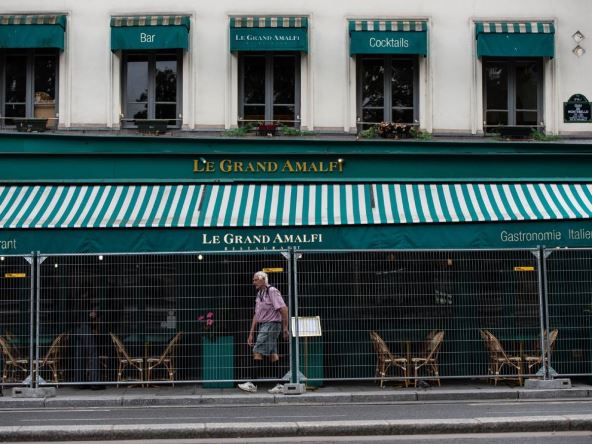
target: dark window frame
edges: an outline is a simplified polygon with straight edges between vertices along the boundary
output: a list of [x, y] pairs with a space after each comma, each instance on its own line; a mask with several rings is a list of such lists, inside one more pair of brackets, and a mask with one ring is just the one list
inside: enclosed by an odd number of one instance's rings
[[177, 64], [177, 80], [175, 125], [167, 125], [167, 128], [176, 129], [180, 128], [182, 124], [182, 115], [183, 105], [182, 101], [183, 91], [183, 50], [177, 50], [168, 51], [162, 50], [130, 50], [128, 51], [122, 51], [121, 64], [121, 105], [123, 117], [122, 122], [122, 128], [137, 128], [134, 117], [129, 117], [127, 108], [129, 100], [127, 94], [127, 63], [129, 58], [138, 56], [147, 58], [148, 66], [148, 111], [147, 120], [155, 119], [156, 97], [156, 64], [158, 56], [175, 56]]
[[[363, 122], [362, 87], [363, 76], [362, 73], [364, 60], [381, 60], [384, 66], [383, 83], [383, 106], [374, 108], [383, 110], [383, 121], [388, 122], [392, 122], [392, 112], [393, 108], [392, 103], [392, 65], [396, 61], [412, 62], [414, 71], [413, 80], [413, 122], [403, 122], [410, 124], [416, 124], [419, 120], [419, 57], [415, 56], [405, 56], [372, 54], [374, 55], [356, 55], [356, 112], [357, 120], [362, 126], [375, 124], [381, 122]], [[410, 109], [410, 107], [400, 107], [400, 109]]]
[[59, 116], [59, 72], [60, 54], [57, 49], [25, 48], [21, 49], [8, 49], [0, 50], [0, 85], [0, 112], [2, 116], [1, 126], [15, 127], [15, 124], [6, 124], [6, 120], [12, 120], [5, 115], [7, 94], [6, 89], [6, 71], [7, 63], [6, 58], [12, 56], [22, 56], [26, 58], [26, 70], [25, 74], [26, 92], [24, 105], [25, 105], [25, 118], [34, 118], [35, 108], [35, 58], [38, 56], [53, 56], [55, 59], [55, 95], [54, 99], [56, 117]]
[[244, 100], [245, 66], [244, 68], [245, 59], [251, 57], [265, 57], [265, 103], [261, 104], [247, 104], [252, 106], [255, 105], [264, 106], [264, 120], [267, 122], [273, 122], [278, 120], [273, 118], [273, 112], [274, 106], [292, 106], [292, 104], [273, 104], [274, 78], [274, 57], [294, 57], [294, 70], [294, 82], [295, 86], [294, 95], [294, 110], [295, 119], [294, 126], [300, 127], [301, 121], [301, 55], [297, 52], [288, 52], [266, 51], [264, 52], [240, 52], [238, 55], [238, 120], [239, 126], [243, 121], [245, 104]]
[[[482, 60], [482, 83], [483, 105], [483, 126], [486, 133], [489, 129], [502, 127], [506, 125], [487, 124], [487, 112], [508, 112], [507, 126], [540, 127], [542, 122], [544, 122], [544, 74], [543, 72], [544, 66], [542, 58], [533, 58], [489, 57]], [[518, 112], [532, 112], [532, 109], [518, 109], [516, 106], [516, 70], [517, 66], [534, 63], [537, 65], [537, 114], [536, 125], [516, 125], [516, 116]], [[486, 73], [487, 65], [491, 63], [505, 64], [507, 73], [507, 109], [487, 108], [487, 82]]]

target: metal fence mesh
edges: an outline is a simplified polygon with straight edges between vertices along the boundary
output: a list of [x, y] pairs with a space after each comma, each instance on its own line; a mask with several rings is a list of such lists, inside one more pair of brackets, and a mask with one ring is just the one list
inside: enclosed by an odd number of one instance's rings
[[[494, 369], [480, 330], [488, 330], [497, 337], [508, 356], [518, 357], [537, 352], [536, 342], [540, 335], [540, 316], [536, 257], [529, 251], [382, 251], [378, 252], [305, 252], [297, 262], [297, 296], [299, 316], [321, 316], [322, 337], [302, 339], [300, 350], [307, 348], [308, 355], [304, 373], [311, 380], [367, 379], [379, 377], [385, 365], [375, 347], [370, 332], [376, 332], [390, 350], [393, 374], [387, 375], [402, 380], [405, 371], [414, 380], [417, 367], [417, 379], [436, 380], [436, 370], [441, 377], [487, 377]], [[440, 350], [429, 356], [434, 344], [433, 338], [439, 332], [444, 332]], [[501, 369], [501, 375], [510, 376], [512, 368]]]
[[[251, 281], [254, 272], [266, 267], [285, 270], [273, 275], [273, 284], [288, 295], [288, 278], [287, 261], [281, 253], [234, 253], [230, 254], [194, 253], [186, 254], [47, 256], [40, 266], [39, 342], [42, 347], [41, 355], [57, 361], [55, 373], [49, 365], [42, 375], [48, 383], [56, 379], [67, 383], [132, 382], [218, 381], [217, 386], [232, 386], [232, 381], [251, 378], [251, 352], [246, 342], [253, 314], [255, 294]], [[281, 361], [287, 372], [288, 353], [284, 343]], [[277, 379], [278, 375], [269, 375], [269, 379]]]
[[562, 375], [590, 375], [592, 371], [591, 363], [592, 351], [592, 249], [560, 249], [548, 251], [549, 255], [546, 260], [547, 278], [547, 291], [549, 318], [548, 317], [549, 331], [557, 330], [557, 339], [552, 346], [550, 364], [555, 371]]
[[32, 282], [33, 276], [30, 256], [0, 256], [0, 356], [2, 368], [2, 383], [19, 384], [31, 373], [33, 362], [33, 349], [31, 339], [31, 308]]

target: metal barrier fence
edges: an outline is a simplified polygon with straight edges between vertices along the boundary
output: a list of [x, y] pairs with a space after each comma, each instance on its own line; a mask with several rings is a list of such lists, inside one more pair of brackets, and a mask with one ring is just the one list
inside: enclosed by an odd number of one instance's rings
[[[301, 350], [308, 348], [307, 370], [310, 382], [323, 380], [392, 379], [414, 383], [419, 379], [438, 382], [438, 378], [467, 378], [495, 376], [497, 366], [501, 378], [519, 377], [523, 370], [516, 368], [511, 357], [541, 356], [537, 344], [541, 329], [537, 252], [529, 250], [471, 251], [443, 251], [303, 252], [296, 262], [298, 312], [300, 316], [320, 316], [323, 337], [307, 339], [308, 344], [299, 346]], [[483, 337], [486, 333], [491, 334], [499, 342]], [[505, 350], [491, 349], [499, 343]], [[499, 368], [504, 355], [509, 359]], [[530, 374], [541, 366], [532, 366]]]
[[[252, 378], [251, 348], [246, 343], [255, 305], [255, 293], [251, 281], [254, 272], [266, 268], [284, 271], [273, 274], [273, 285], [288, 295], [289, 264], [283, 252], [251, 253], [124, 254], [41, 256], [39, 266], [40, 288], [39, 320], [37, 334], [38, 342], [44, 350], [41, 359], [49, 358], [45, 373], [40, 373], [47, 383], [83, 384], [135, 382], [144, 383], [204, 382], [208, 386], [233, 386], [234, 381]], [[280, 367], [259, 375], [260, 379], [278, 380], [288, 369], [288, 342], [280, 348]]]
[[[311, 387], [330, 381], [359, 380], [378, 381], [393, 380], [400, 384], [437, 384], [440, 379], [478, 378], [496, 381], [522, 378], [529, 375], [550, 376], [543, 371], [546, 364], [559, 375], [591, 375], [592, 328], [592, 249], [522, 250], [354, 251], [295, 251], [9, 256], [0, 257], [0, 335], [5, 346], [2, 351], [3, 384], [23, 384], [29, 374], [37, 375], [39, 384], [156, 384], [180, 382], [202, 383], [207, 387], [232, 387], [238, 380], [279, 381], [288, 371], [297, 369]], [[254, 271], [270, 269], [270, 283], [281, 291], [293, 317], [292, 332], [299, 340], [280, 341], [278, 365], [255, 366], [247, 339], [254, 309], [256, 293], [251, 281]]]
[[546, 327], [549, 332], [554, 333], [555, 341], [551, 335], [548, 344], [551, 368], [561, 376], [592, 375], [592, 249], [554, 249], [546, 251], [548, 325]]
[[32, 256], [14, 256], [6, 255], [0, 257], [0, 357], [2, 369], [2, 383], [22, 384], [28, 375], [32, 374], [34, 360], [33, 331], [33, 306], [34, 296], [33, 289], [34, 279], [32, 261]]

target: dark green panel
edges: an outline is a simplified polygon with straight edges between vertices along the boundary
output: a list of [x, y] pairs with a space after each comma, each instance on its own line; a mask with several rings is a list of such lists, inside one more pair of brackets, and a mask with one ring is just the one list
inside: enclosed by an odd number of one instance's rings
[[493, 33], [489, 34], [477, 34], [477, 57], [487, 56], [514, 57], [554, 57], [554, 34], [547, 33], [535, 34], [499, 33]]
[[292, 51], [307, 52], [308, 48], [307, 35], [307, 28], [230, 28], [230, 51]]
[[185, 26], [136, 26], [132, 27], [111, 27], [111, 47], [112, 51], [123, 50], [139, 50], [162, 49], [188, 49], [188, 28]]
[[427, 55], [427, 32], [370, 32], [360, 31], [358, 32], [351, 32], [350, 51], [350, 55], [361, 54], [410, 54]]
[[0, 25], [0, 48], [53, 48], [64, 49], [64, 27], [57, 25]]
[[543, 222], [430, 224], [335, 227], [300, 227], [249, 229], [108, 229], [82, 230], [2, 230], [0, 237], [0, 254], [27, 254], [33, 251], [61, 254], [70, 253], [211, 251], [278, 250], [294, 247], [302, 250], [313, 249], [395, 249], [526, 248], [534, 248], [540, 245], [551, 247], [592, 247], [592, 221], [550, 221]]

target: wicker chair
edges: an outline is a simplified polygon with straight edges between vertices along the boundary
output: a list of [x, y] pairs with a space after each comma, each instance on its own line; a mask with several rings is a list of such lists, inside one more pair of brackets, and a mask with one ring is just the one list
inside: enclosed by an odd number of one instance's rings
[[381, 337], [376, 331], [370, 331], [370, 335], [377, 357], [377, 362], [375, 376], [380, 379], [380, 385], [382, 389], [388, 370], [391, 368], [396, 368], [400, 370], [403, 376], [405, 387], [408, 387], [409, 382], [408, 377], [408, 369], [407, 371], [408, 361], [406, 358], [398, 357], [391, 353], [390, 349]]
[[439, 371], [438, 356], [444, 337], [445, 331], [440, 331], [429, 333], [426, 343], [424, 356], [411, 358], [411, 361], [414, 367], [414, 386], [417, 387], [419, 372], [422, 368], [433, 374], [439, 386], [441, 386], [441, 382], [439, 376]]
[[118, 366], [117, 375], [117, 387], [123, 380], [123, 374], [126, 368], [134, 369], [138, 371], [139, 375], [139, 381], [142, 381], [142, 386], [144, 379], [143, 358], [136, 358], [130, 356], [121, 340], [115, 334], [111, 333], [110, 334], [116, 350]]
[[544, 338], [548, 343], [549, 356], [547, 356], [547, 347], [544, 351], [544, 353], [540, 353], [531, 355], [524, 356], [525, 365], [527, 366], [528, 373], [531, 373], [531, 369], [536, 366], [543, 364], [543, 354], [545, 355], [545, 359], [548, 360], [550, 359], [550, 355], [554, 349], [554, 348], [558, 334], [558, 329], [555, 329], [550, 332], [547, 339], [547, 334], [546, 329], [544, 333]]
[[[508, 356], [497, 338], [488, 330], [480, 330], [480, 333], [485, 343], [489, 356], [489, 373], [494, 382], [495, 386], [500, 379], [517, 380], [520, 386], [523, 382], [522, 363], [522, 358], [518, 356]], [[514, 374], [503, 373], [504, 368], [514, 373]]]
[[55, 338], [51, 344], [48, 350], [42, 360], [38, 363], [37, 370], [39, 371], [46, 367], [50, 369], [53, 378], [53, 382], [57, 384], [58, 383], [59, 365], [60, 356], [63, 349], [63, 344], [68, 336], [67, 333], [62, 333]]
[[162, 365], [166, 370], [168, 375], [169, 381], [174, 382], [174, 378], [175, 370], [173, 362], [174, 354], [175, 349], [179, 342], [183, 332], [178, 332], [171, 340], [160, 356], [156, 357], [151, 357], [147, 359], [147, 381], [151, 381], [152, 370], [157, 367]]
[[8, 381], [19, 382], [16, 378], [16, 375], [20, 372], [26, 377], [29, 373], [29, 360], [25, 358], [21, 358], [16, 350], [4, 336], [0, 336], [0, 347], [2, 351], [3, 357], [2, 384]]

